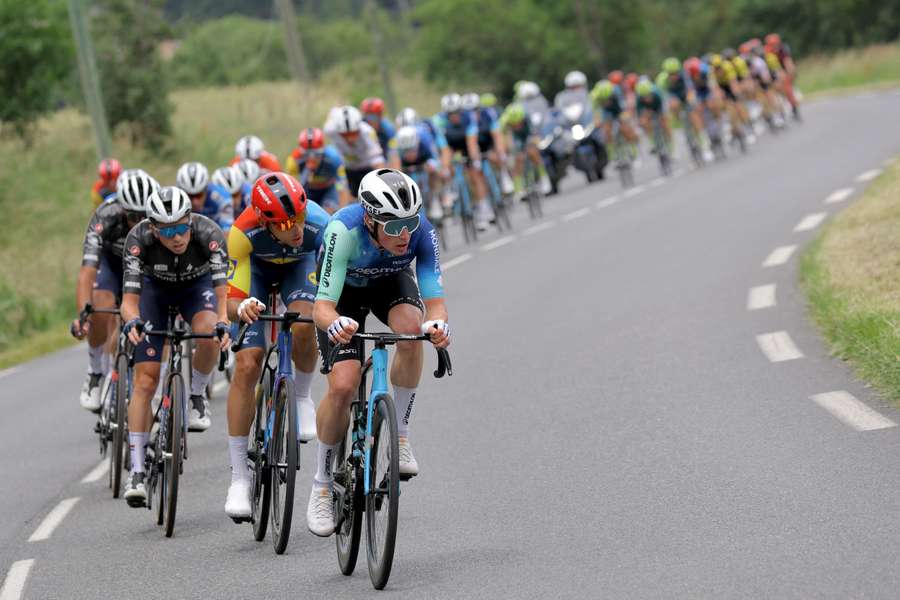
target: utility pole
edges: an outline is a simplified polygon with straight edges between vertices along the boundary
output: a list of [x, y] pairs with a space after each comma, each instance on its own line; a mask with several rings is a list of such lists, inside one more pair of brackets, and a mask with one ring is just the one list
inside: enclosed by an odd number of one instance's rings
[[69, 0], [68, 5], [72, 30], [76, 44], [79, 72], [82, 90], [92, 122], [95, 136], [98, 158], [102, 159], [110, 156], [112, 151], [110, 133], [100, 90], [98, 72], [96, 65], [94, 50], [86, 22], [83, 9], [84, 0]]
[[373, 45], [375, 54], [376, 54], [387, 106], [389, 114], [396, 115], [397, 109], [395, 96], [389, 69], [387, 62], [386, 50], [384, 44], [384, 40], [376, 4], [374, 0], [366, 0], [365, 9], [368, 22], [372, 25]]
[[283, 23], [285, 46], [290, 67], [294, 77], [299, 84], [308, 80], [308, 73], [305, 58], [300, 41], [300, 36], [297, 27], [297, 22], [292, 2], [292, 0], [275, 0], [276, 9]]

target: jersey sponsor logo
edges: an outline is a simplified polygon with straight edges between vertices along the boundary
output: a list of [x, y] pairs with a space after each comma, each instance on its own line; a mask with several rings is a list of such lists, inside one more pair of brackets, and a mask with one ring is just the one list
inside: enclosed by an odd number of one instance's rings
[[102, 232], [104, 228], [102, 223], [96, 223], [94, 227], [95, 232], [98, 233], [98, 234]]
[[130, 254], [134, 256], [138, 256], [140, 254], [141, 250], [139, 246], [137, 245], [132, 245], [129, 249]]
[[227, 279], [232, 280], [236, 270], [237, 263], [237, 259], [229, 259], [229, 264], [227, 274]]
[[327, 280], [331, 275], [333, 260], [333, 255], [336, 243], [337, 233], [333, 232], [330, 236], [327, 244], [324, 269], [322, 276], [322, 284], [325, 288], [329, 287], [329, 283]]
[[318, 285], [315, 271], [311, 271], [307, 276], [308, 281], [314, 286]]
[[208, 246], [211, 251], [215, 251], [218, 250], [219, 246], [218, 242], [215, 240], [213, 240], [209, 242]]
[[211, 290], [205, 290], [201, 293], [204, 299], [207, 303], [211, 302], [214, 295], [214, 292]]
[[152, 268], [156, 271], [167, 271], [168, 269], [168, 265], [166, 264], [154, 264]]
[[155, 348], [151, 347], [148, 347], [146, 351], [147, 356], [151, 358], [156, 356], [156, 352]]

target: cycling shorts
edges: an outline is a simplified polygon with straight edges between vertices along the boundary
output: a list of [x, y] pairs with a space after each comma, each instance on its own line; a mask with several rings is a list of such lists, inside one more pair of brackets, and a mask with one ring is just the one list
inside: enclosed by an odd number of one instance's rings
[[478, 143], [481, 154], [485, 154], [494, 148], [494, 140], [492, 135], [488, 132], [489, 133], [485, 133], [479, 134], [478, 139]]
[[[165, 330], [168, 325], [168, 308], [172, 306], [177, 307], [180, 314], [186, 323], [190, 324], [197, 313], [204, 311], [217, 311], [217, 299], [213, 289], [211, 276], [208, 274], [193, 281], [176, 285], [166, 284], [146, 276], [143, 277], [142, 288], [139, 303], [140, 318], [147, 324], [151, 324], [154, 330]], [[165, 337], [147, 335], [134, 349], [134, 362], [160, 362]]]
[[738, 100], [734, 93], [729, 85], [724, 85], [720, 88], [723, 92], [726, 99], [736, 103]]
[[[333, 185], [322, 188], [316, 188], [306, 187], [305, 189], [308, 199], [313, 201], [326, 210], [336, 210], [339, 206], [339, 196], [336, 187]], [[357, 187], [358, 190], [358, 182]]]
[[97, 275], [93, 286], [95, 290], [102, 290], [112, 292], [118, 301], [121, 300], [123, 285], [123, 269], [121, 257], [116, 256], [101, 251]]
[[697, 97], [700, 102], [704, 102], [710, 98], [711, 92], [711, 87], [697, 87], [696, 90]]

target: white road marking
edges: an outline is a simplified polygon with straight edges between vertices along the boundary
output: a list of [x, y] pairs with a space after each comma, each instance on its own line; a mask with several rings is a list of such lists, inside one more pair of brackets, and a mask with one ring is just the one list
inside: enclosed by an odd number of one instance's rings
[[570, 221], [581, 217], [587, 214], [591, 211], [591, 207], [586, 207], [581, 209], [571, 212], [561, 217], [562, 221]]
[[441, 264], [441, 270], [444, 271], [448, 270], [465, 262], [471, 259], [473, 255], [469, 253], [466, 253], [445, 262]]
[[81, 483], [91, 483], [100, 480], [103, 476], [107, 474], [109, 467], [109, 460], [105, 458], [83, 478], [82, 477]]
[[492, 242], [485, 244], [481, 246], [481, 250], [487, 252], [513, 242], [517, 237], [513, 235], [509, 235], [498, 239]]
[[826, 198], [825, 203], [829, 204], [841, 202], [847, 199], [854, 191], [850, 186], [846, 188], [842, 188], [835, 191]]
[[797, 224], [793, 230], [795, 232], [800, 232], [812, 230], [819, 226], [825, 219], [829, 213], [821, 212], [819, 213], [814, 213], [806, 216]]
[[804, 356], [795, 345], [786, 330], [777, 332], [757, 335], [757, 341], [761, 350], [771, 362], [782, 362], [801, 358]]
[[776, 290], [776, 284], [768, 284], [751, 288], [748, 295], [747, 304], [747, 310], [756, 310], [774, 307], [776, 304], [775, 294]]
[[649, 187], [652, 188], [658, 187], [664, 183], [664, 179], [662, 178], [657, 178], [649, 182]]
[[22, 596], [30, 571], [34, 564], [34, 559], [18, 560], [12, 564], [5, 579], [2, 587], [0, 587], [0, 600], [19, 600]]
[[770, 267], [785, 264], [790, 258], [796, 249], [797, 245], [791, 245], [787, 246], [781, 246], [772, 251], [770, 255], [765, 260], [762, 265], [764, 267]]
[[224, 377], [217, 381], [212, 385], [211, 389], [212, 395], [217, 395], [223, 391], [228, 387], [228, 381]]
[[6, 376], [11, 375], [22, 370], [24, 368], [21, 366], [14, 366], [0, 371], [0, 379]]
[[846, 391], [841, 390], [817, 394], [809, 397], [839, 420], [857, 431], [868, 431], [896, 427], [897, 423], [879, 413], [862, 402]]
[[611, 197], [600, 201], [595, 204], [596, 208], [600, 209], [605, 208], [614, 204], [620, 201], [620, 198], [617, 194]]
[[81, 499], [78, 497], [63, 499], [45, 518], [28, 540], [30, 542], [42, 541], [48, 539], [75, 505]]
[[554, 221], [549, 221], [547, 222], [541, 223], [528, 228], [523, 231], [523, 235], [531, 235], [550, 228], [558, 224]]
[[645, 190], [645, 186], [641, 185], [631, 188], [624, 192], [624, 197], [628, 198], [632, 197], [641, 193]]
[[876, 168], [865, 172], [857, 176], [855, 179], [856, 182], [861, 183], [867, 182], [872, 180], [882, 173], [882, 169]]

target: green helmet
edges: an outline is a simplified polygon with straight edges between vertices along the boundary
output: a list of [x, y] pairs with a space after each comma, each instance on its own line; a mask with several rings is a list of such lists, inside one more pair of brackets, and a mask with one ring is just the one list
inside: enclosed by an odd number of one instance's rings
[[666, 89], [667, 87], [669, 75], [666, 71], [662, 71], [657, 75], [656, 80], [656, 84], [658, 88], [662, 89]]
[[639, 80], [635, 87], [635, 90], [638, 96], [645, 96], [650, 95], [653, 91], [653, 84], [647, 77], [643, 76]]
[[505, 122], [511, 125], [517, 125], [526, 119], [526, 113], [524, 107], [518, 103], [514, 103], [507, 107], [507, 108], [504, 112], [504, 116]]
[[481, 94], [480, 99], [480, 105], [483, 107], [492, 107], [496, 105], [497, 101], [496, 96], [492, 93], [488, 93]]
[[605, 79], [598, 82], [597, 83], [592, 90], [591, 94], [595, 101], [606, 101], [613, 95], [615, 86], [608, 80]]
[[681, 70], [681, 64], [680, 60], [675, 57], [670, 57], [665, 59], [662, 65], [663, 71], [669, 74], [675, 74]]

